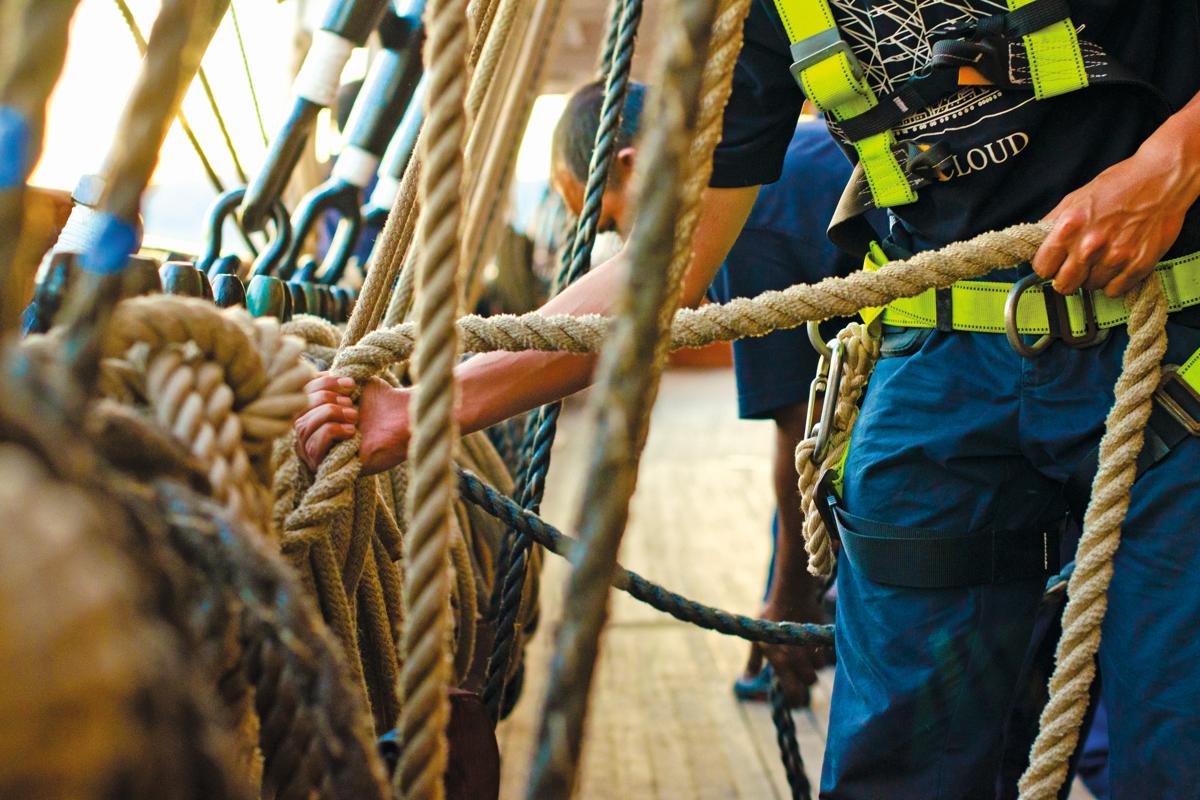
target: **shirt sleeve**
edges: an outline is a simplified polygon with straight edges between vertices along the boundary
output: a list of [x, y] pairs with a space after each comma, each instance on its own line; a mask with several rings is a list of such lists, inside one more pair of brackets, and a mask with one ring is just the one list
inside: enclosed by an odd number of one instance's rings
[[790, 73], [791, 58], [785, 35], [764, 0], [753, 0], [744, 28], [744, 44], [735, 67], [731, 95], [724, 114], [722, 139], [714, 153], [711, 186], [718, 188], [733, 188], [773, 183], [780, 177], [787, 148], [803, 105], [804, 96]]

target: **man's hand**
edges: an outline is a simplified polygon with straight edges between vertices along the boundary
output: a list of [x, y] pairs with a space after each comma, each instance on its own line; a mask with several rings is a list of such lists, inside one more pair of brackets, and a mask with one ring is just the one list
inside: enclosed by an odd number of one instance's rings
[[1081, 188], [1067, 196], [1046, 217], [1056, 223], [1031, 263], [1039, 276], [1052, 280], [1055, 290], [1065, 295], [1082, 288], [1101, 290], [1109, 297], [1119, 297], [1141, 283], [1178, 238], [1186, 213], [1200, 195], [1200, 166], [1188, 151], [1195, 145], [1178, 139], [1180, 125], [1164, 126], [1130, 158], [1114, 165]]
[[359, 455], [363, 465], [363, 475], [382, 471], [401, 462], [406, 456], [409, 433], [408, 402], [409, 390], [393, 388], [378, 378], [364, 385], [357, 410], [349, 396], [355, 385], [355, 380], [324, 374], [312, 380], [305, 387], [309, 397], [309, 409], [298, 418], [294, 426], [297, 434], [296, 449], [301, 459], [314, 471], [331, 448], [338, 442], [362, 433]]
[[[816, 683], [818, 670], [826, 665], [824, 647], [816, 646], [810, 647], [764, 644], [759, 646], [778, 677], [785, 697], [790, 707], [797, 707], [802, 704], [807, 694], [805, 687]], [[763, 618], [779, 622], [819, 623], [823, 621], [821, 610], [815, 598], [798, 603], [786, 603], [772, 596], [763, 607]]]
[[355, 386], [355, 381], [350, 378], [339, 378], [324, 372], [304, 386], [309, 402], [308, 410], [299, 416], [294, 424], [296, 435], [296, 452], [308, 467], [315, 472], [329, 449], [337, 442], [355, 436], [358, 414], [349, 395]]

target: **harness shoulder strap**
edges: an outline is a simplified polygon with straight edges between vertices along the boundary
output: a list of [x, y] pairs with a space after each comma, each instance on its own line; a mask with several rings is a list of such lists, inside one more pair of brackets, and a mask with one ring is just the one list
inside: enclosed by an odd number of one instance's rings
[[[1029, 58], [1031, 74], [1036, 99], [1041, 100], [1085, 88], [1088, 84], [1088, 78], [1083, 61], [1079, 42], [1073, 22], [1069, 17], [1024, 35], [1023, 39]], [[1038, 1], [1036, 0], [1007, 0], [1009, 10], [1015, 11]]]
[[[873, 108], [878, 103], [874, 93], [864, 78], [861, 66], [840, 35], [827, 0], [773, 0], [789, 41], [793, 58], [792, 73], [814, 105], [839, 120], [855, 117]], [[853, 142], [868, 183], [876, 207], [890, 207], [915, 202], [917, 196], [894, 153], [895, 139], [890, 129]]]

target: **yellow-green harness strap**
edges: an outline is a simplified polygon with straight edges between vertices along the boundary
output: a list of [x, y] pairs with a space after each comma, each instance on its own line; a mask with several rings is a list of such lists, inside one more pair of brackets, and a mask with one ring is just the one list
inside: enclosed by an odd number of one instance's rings
[[[1083, 62], [1079, 43], [1073, 22], [1069, 18], [1022, 37], [1030, 63], [1031, 74], [1036, 99], [1041, 100], [1084, 88], [1088, 85], [1088, 79]], [[1007, 0], [1008, 9], [1015, 10], [1036, 0]]]
[[[941, 320], [941, 327], [958, 331], [1005, 333], [1005, 303], [1014, 284], [988, 281], [961, 281], [951, 287], [950, 320]], [[1161, 282], [1171, 313], [1200, 303], [1200, 251], [1160, 263], [1155, 269], [1155, 276]], [[902, 327], [931, 328], [939, 327], [937, 298], [934, 290], [928, 290], [914, 297], [898, 299], [881, 311], [884, 324]], [[1046, 334], [1052, 330], [1044, 295], [1036, 290], [1022, 294], [1017, 306], [1017, 331], [1022, 334]], [[1128, 312], [1123, 300], [1108, 297], [1099, 292], [1089, 292], [1095, 323], [1101, 329], [1116, 327], [1128, 321]], [[1073, 334], [1082, 335], [1089, 324], [1083, 293], [1076, 293], [1062, 298]], [[867, 323], [879, 315], [881, 309], [863, 309], [862, 316]], [[867, 269], [878, 268], [868, 259]]]
[[[828, 0], [773, 0], [788, 39], [793, 60], [791, 72], [807, 96], [817, 107], [840, 122], [857, 117], [877, 107], [879, 102], [864, 76], [861, 65], [840, 35]], [[1086, 87], [1088, 82], [1074, 25], [1068, 16], [1022, 37], [1036, 99], [1040, 100]], [[875, 206], [882, 209], [916, 202], [916, 190], [897, 157], [897, 144], [894, 131], [888, 129], [868, 135], [851, 137]], [[1012, 11], [1042, 0], [1007, 0], [1008, 8]]]
[[[863, 113], [877, 104], [876, 97], [863, 76], [860, 64], [840, 36], [827, 0], [773, 0], [788, 37], [794, 62], [792, 71], [808, 98], [819, 108], [839, 121]], [[889, 130], [853, 143], [861, 163], [876, 206], [881, 208], [913, 203], [917, 197], [894, 153], [895, 135]]]

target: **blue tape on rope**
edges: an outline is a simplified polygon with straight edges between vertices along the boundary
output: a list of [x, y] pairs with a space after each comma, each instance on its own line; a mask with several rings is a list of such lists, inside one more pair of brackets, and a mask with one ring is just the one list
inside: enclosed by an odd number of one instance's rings
[[101, 212], [100, 217], [94, 224], [99, 228], [95, 242], [81, 257], [79, 263], [83, 269], [96, 274], [114, 274], [124, 269], [129, 257], [137, 249], [138, 241], [136, 227], [107, 212]]
[[28, 167], [29, 147], [29, 127], [24, 117], [17, 109], [7, 106], [0, 106], [0, 190], [7, 189], [23, 185]]

